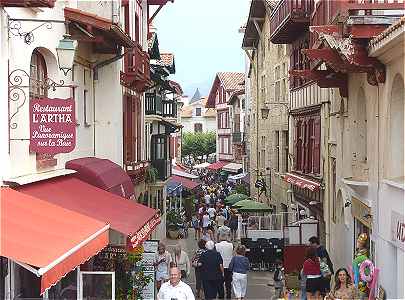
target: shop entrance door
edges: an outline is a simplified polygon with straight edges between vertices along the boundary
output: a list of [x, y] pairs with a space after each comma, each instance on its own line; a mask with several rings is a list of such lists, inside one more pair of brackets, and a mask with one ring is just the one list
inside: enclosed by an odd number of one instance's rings
[[80, 293], [79, 300], [87, 300], [108, 299], [115, 300], [115, 272], [88, 271], [79, 272], [80, 286]]

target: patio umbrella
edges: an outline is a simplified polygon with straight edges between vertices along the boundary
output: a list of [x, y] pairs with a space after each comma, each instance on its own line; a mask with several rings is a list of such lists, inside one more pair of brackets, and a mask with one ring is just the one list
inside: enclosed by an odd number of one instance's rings
[[224, 201], [225, 203], [232, 206], [235, 203], [248, 198], [248, 196], [244, 194], [236, 193], [234, 194], [232, 194], [226, 197]]
[[247, 199], [238, 202], [234, 205], [239, 211], [244, 212], [271, 212], [273, 209], [267, 205], [263, 203]]

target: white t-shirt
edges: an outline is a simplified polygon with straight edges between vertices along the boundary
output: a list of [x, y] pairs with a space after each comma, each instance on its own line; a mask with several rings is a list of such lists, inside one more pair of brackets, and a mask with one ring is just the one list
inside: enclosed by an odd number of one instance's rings
[[157, 296], [157, 300], [169, 300], [173, 299], [182, 300], [195, 300], [195, 298], [191, 289], [187, 284], [181, 281], [175, 286], [171, 286], [170, 281], [163, 283], [161, 287]]
[[210, 218], [214, 218], [216, 213], [216, 209], [212, 207], [209, 207], [207, 211], [210, 217]]
[[217, 252], [219, 252], [223, 260], [223, 266], [224, 268], [228, 268], [231, 260], [233, 256], [233, 244], [229, 242], [225, 241], [221, 241], [220, 243], [215, 244], [215, 249], [216, 247]]
[[210, 204], [211, 198], [209, 194], [207, 194], [204, 196], [205, 202], [207, 205]]
[[201, 225], [205, 228], [208, 227], [210, 222], [210, 218], [208, 214], [204, 214], [206, 215], [203, 215], [202, 220], [203, 225]]

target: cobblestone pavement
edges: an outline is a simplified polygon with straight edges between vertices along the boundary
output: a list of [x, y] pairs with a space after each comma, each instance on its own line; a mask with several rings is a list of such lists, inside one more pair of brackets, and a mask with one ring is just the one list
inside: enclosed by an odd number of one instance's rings
[[[265, 271], [251, 271], [248, 275], [248, 282], [247, 295], [245, 299], [254, 300], [265, 300], [272, 299], [272, 295], [274, 295], [273, 280], [273, 273]], [[163, 241], [166, 245], [169, 252], [172, 253], [173, 251], [173, 247], [177, 244], [181, 245], [182, 249], [186, 251], [191, 259], [193, 254], [197, 247], [197, 242], [194, 238], [194, 234], [193, 230], [189, 230], [190, 233], [188, 239], [183, 239], [175, 240], [167, 239]], [[185, 281], [191, 286], [195, 293], [195, 279], [194, 272], [192, 271], [189, 278]]]

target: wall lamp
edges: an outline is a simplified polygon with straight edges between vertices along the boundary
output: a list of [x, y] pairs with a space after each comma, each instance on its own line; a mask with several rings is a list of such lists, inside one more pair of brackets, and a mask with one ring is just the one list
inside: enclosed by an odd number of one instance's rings
[[344, 207], [347, 208], [350, 206], [351, 206], [352, 203], [348, 201], [346, 203], [345, 201]]
[[63, 39], [59, 41], [59, 44], [56, 50], [58, 58], [59, 69], [63, 71], [64, 75], [67, 76], [68, 72], [72, 70], [75, 55], [76, 45], [77, 45], [76, 41], [72, 40], [70, 35], [66, 33], [63, 37]]

